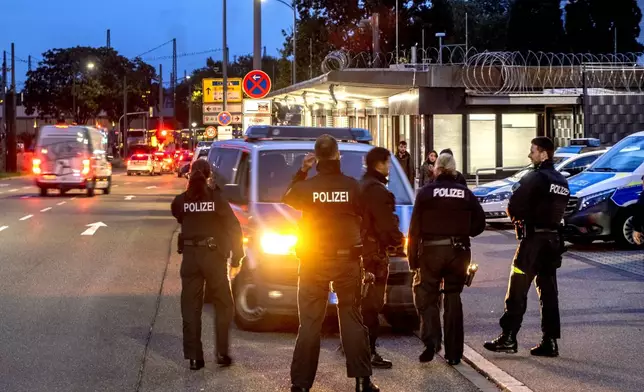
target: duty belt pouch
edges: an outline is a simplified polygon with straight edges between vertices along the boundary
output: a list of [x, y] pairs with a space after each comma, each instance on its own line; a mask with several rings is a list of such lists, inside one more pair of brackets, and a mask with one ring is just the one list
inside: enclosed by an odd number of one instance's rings
[[527, 238], [527, 234], [525, 222], [523, 221], [516, 221], [514, 222], [513, 222], [515, 229], [516, 239], [518, 240], [522, 240], [526, 238]]
[[212, 237], [210, 237], [206, 239], [206, 244], [209, 250], [214, 251], [215, 251], [218, 249], [217, 245]]
[[182, 254], [184, 250], [184, 238], [182, 233], [180, 233], [178, 234], [177, 245], [177, 250], [178, 254]]
[[458, 238], [453, 237], [450, 239], [452, 244], [453, 249], [461, 251], [465, 251], [469, 250], [469, 246], [468, 246], [462, 241]]

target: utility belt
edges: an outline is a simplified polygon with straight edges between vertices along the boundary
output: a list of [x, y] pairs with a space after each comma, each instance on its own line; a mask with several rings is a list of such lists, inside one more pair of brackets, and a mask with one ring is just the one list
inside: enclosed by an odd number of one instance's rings
[[203, 247], [207, 248], [212, 251], [217, 251], [219, 248], [215, 241], [216, 240], [212, 237], [197, 238], [187, 239], [185, 238], [181, 232], [178, 236], [178, 253], [182, 254], [186, 246], [193, 247]]
[[450, 246], [457, 250], [470, 250], [470, 245], [465, 241], [463, 237], [447, 237], [449, 238], [437, 239], [425, 239], [421, 240], [421, 247], [446, 246]]
[[515, 228], [515, 232], [517, 240], [521, 240], [527, 238], [529, 238], [535, 234], [560, 234], [560, 230], [556, 229], [544, 228], [537, 228], [531, 225], [527, 225], [523, 220], [517, 220], [513, 222]]
[[320, 248], [309, 253], [313, 255], [328, 257], [349, 258], [354, 258], [359, 259], [363, 254], [363, 246], [355, 246], [357, 247], [343, 248]]

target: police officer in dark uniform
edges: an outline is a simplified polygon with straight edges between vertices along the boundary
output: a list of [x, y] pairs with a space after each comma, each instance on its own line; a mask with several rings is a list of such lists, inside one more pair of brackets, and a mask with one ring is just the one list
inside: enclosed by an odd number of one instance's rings
[[241, 227], [229, 204], [223, 197], [219, 188], [209, 186], [208, 182], [211, 177], [210, 164], [205, 160], [198, 160], [193, 164], [187, 191], [177, 196], [172, 203], [171, 208], [173, 215], [181, 225], [182, 231], [179, 237], [179, 251], [183, 256], [180, 272], [182, 281], [181, 304], [183, 323], [183, 335], [184, 357], [190, 361], [190, 369], [199, 370], [205, 366], [201, 338], [201, 318], [204, 294], [204, 281], [213, 293], [216, 322], [215, 326], [217, 363], [222, 366], [229, 366], [232, 362], [229, 353], [229, 330], [233, 315], [233, 302], [227, 266], [227, 260], [232, 250], [231, 275], [235, 275], [239, 270], [241, 260], [244, 255]]
[[439, 156], [436, 163], [436, 181], [427, 185], [420, 190], [415, 202], [409, 232], [409, 258], [410, 268], [415, 271], [413, 286], [414, 302], [421, 320], [420, 337], [426, 347], [419, 358], [420, 362], [430, 362], [441, 347], [441, 331], [439, 303], [441, 281], [443, 281], [444, 289], [445, 358], [451, 366], [458, 364], [462, 357], [464, 344], [463, 313], [460, 295], [466, 282], [467, 271], [471, 260], [470, 237], [475, 237], [485, 230], [485, 218], [484, 213], [477, 199], [468, 188], [457, 181], [454, 157], [450, 154], [444, 153]]
[[388, 369], [392, 367], [392, 362], [382, 358], [376, 351], [376, 343], [379, 333], [379, 314], [384, 305], [386, 288], [389, 272], [389, 260], [387, 248], [401, 246], [403, 242], [403, 235], [400, 231], [398, 218], [395, 214], [395, 196], [386, 187], [390, 166], [390, 154], [387, 149], [380, 147], [374, 147], [366, 156], [366, 162], [367, 170], [360, 183], [364, 204], [364, 218], [362, 226], [363, 240], [363, 263], [365, 271], [373, 281], [369, 286], [362, 303], [362, 312], [364, 323], [368, 327], [371, 352], [371, 365], [376, 368]]
[[563, 249], [563, 242], [558, 232], [569, 197], [569, 188], [566, 180], [554, 167], [552, 159], [554, 152], [554, 143], [547, 137], [533, 138], [529, 157], [534, 165], [534, 170], [527, 174], [515, 185], [508, 206], [508, 214], [515, 225], [520, 242], [514, 258], [505, 301], [505, 311], [500, 320], [502, 332], [499, 337], [484, 344], [485, 349], [498, 352], [516, 353], [518, 349], [517, 337], [527, 305], [527, 295], [533, 279], [540, 299], [541, 309], [541, 325], [543, 336], [541, 343], [530, 350], [532, 355], [551, 357], [559, 356], [557, 341], [560, 337], [560, 322], [556, 271], [561, 265]]
[[[291, 367], [292, 392], [308, 392], [313, 384], [318, 365], [322, 324], [324, 319], [329, 293], [330, 281], [338, 298], [338, 310], [341, 338], [345, 350], [348, 376], [356, 379], [356, 392], [376, 392], [380, 389], [370, 381], [372, 372], [367, 328], [363, 324], [360, 308], [363, 272], [361, 264], [362, 243], [361, 236], [362, 203], [360, 199], [360, 186], [356, 180], [343, 174], [340, 167], [340, 157], [337, 140], [328, 135], [321, 135], [315, 143], [315, 154], [306, 155], [301, 169], [295, 176], [284, 197], [284, 202], [303, 212], [299, 225], [299, 237], [296, 251], [300, 261], [298, 292], [299, 329]], [[318, 174], [307, 180], [307, 173], [317, 159]]]

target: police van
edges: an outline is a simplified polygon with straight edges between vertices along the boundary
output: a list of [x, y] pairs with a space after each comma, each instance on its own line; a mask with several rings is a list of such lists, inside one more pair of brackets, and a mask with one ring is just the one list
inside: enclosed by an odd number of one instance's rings
[[112, 172], [111, 157], [107, 155], [107, 135], [95, 128], [84, 126], [55, 125], [42, 127], [39, 133], [32, 163], [32, 170], [36, 186], [40, 189], [40, 196], [46, 196], [49, 189], [57, 189], [63, 194], [72, 189], [78, 189], [85, 190], [88, 197], [93, 197], [96, 189], [101, 189], [105, 195], [110, 193], [112, 181]]
[[595, 240], [613, 240], [625, 247], [635, 246], [632, 227], [633, 207], [642, 191], [642, 177], [644, 173], [644, 132], [639, 132], [624, 138], [598, 159], [585, 171], [569, 179], [569, 184], [571, 195], [565, 214], [565, 238], [569, 241], [575, 243], [589, 243]]
[[[217, 181], [233, 208], [243, 228], [247, 259], [233, 284], [236, 324], [244, 330], [266, 330], [274, 328], [279, 316], [297, 315], [298, 260], [295, 255], [297, 240], [297, 224], [302, 213], [280, 202], [294, 174], [299, 170], [306, 155], [314, 150], [315, 139], [322, 134], [330, 134], [338, 139], [343, 173], [359, 180], [365, 171], [365, 156], [373, 147], [368, 143], [373, 139], [367, 130], [348, 128], [317, 128], [285, 126], [252, 126], [247, 129], [245, 138], [214, 142], [207, 157], [216, 173]], [[386, 296], [386, 305], [383, 311], [386, 320], [396, 328], [414, 328], [418, 322], [413, 304], [410, 272], [404, 244], [391, 251], [390, 274]], [[392, 156], [392, 166], [387, 187], [396, 197], [396, 211], [399, 218], [401, 232], [407, 233], [413, 206], [414, 194], [399, 164]], [[331, 305], [337, 304], [337, 299], [332, 292], [328, 298]], [[309, 173], [309, 178], [316, 174], [314, 167]]]

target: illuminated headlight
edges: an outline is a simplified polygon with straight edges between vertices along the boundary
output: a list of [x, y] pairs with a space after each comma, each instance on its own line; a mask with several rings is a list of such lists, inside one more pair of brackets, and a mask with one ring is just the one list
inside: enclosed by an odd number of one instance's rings
[[606, 200], [612, 196], [616, 189], [610, 189], [605, 191], [600, 192], [589, 195], [582, 198], [579, 204], [579, 211], [584, 210], [594, 206]]
[[281, 234], [270, 232], [262, 234], [260, 241], [262, 251], [267, 254], [280, 255], [289, 255], [295, 253], [295, 246], [297, 243], [297, 236], [290, 234]]
[[508, 191], [506, 192], [502, 192], [494, 194], [488, 196], [483, 199], [482, 203], [488, 203], [499, 202], [507, 200], [511, 197], [512, 193], [512, 192]]

